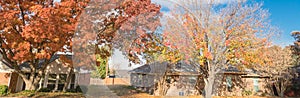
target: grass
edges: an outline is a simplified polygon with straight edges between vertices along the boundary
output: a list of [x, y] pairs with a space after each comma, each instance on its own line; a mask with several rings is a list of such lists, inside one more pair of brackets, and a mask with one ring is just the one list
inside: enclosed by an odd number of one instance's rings
[[142, 93], [144, 93], [140, 91], [135, 89], [134, 87], [126, 85], [107, 85], [110, 90], [111, 90], [119, 96], [130, 95], [135, 94]]
[[[141, 91], [137, 90], [133, 87], [128, 85], [107, 85], [110, 90], [111, 90], [119, 96], [121, 97], [119, 98], [203, 98], [203, 96], [202, 95], [192, 96], [156, 96], [150, 95]], [[278, 98], [276, 97], [268, 97], [252, 96], [215, 96], [212, 98]]]
[[[177, 96], [153, 96], [138, 90], [137, 90], [131, 86], [127, 85], [108, 85], [108, 88], [118, 95], [121, 98], [203, 98], [201, 95], [197, 96], [187, 96], [189, 97], [183, 96], [185, 97]], [[8, 95], [2, 97], [10, 97], [27, 98], [27, 97], [34, 98], [85, 98], [85, 96], [81, 93], [75, 93], [65, 92], [67, 93], [59, 92], [44, 92], [26, 91], [22, 91], [22, 92], [6, 94]], [[212, 98], [275, 98], [273, 97], [267, 97], [249, 96], [215, 96]]]
[[17, 93], [10, 93], [3, 97], [22, 97], [20, 98], [24, 97], [39, 98], [70, 98], [68, 97], [75, 98], [85, 98], [83, 94], [81, 93], [73, 93], [65, 92], [67, 93], [59, 92], [40, 92], [32, 91], [24, 90], [26, 91], [22, 91]]
[[147, 93], [143, 92], [139, 90], [137, 90], [133, 87], [128, 85], [107, 85], [109, 89], [113, 91], [115, 93], [122, 98], [204, 98], [201, 96], [187, 96], [189, 97], [183, 96], [169, 96], [171, 97], [165, 96], [154, 96]]

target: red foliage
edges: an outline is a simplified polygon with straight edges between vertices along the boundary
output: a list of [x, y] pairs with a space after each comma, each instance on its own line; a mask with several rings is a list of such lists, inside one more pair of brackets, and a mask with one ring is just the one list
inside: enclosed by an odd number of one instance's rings
[[51, 0], [47, 1], [29, 0], [2, 0], [0, 3], [1, 8], [0, 11], [0, 15], [4, 17], [0, 19], [0, 29], [2, 33], [0, 34], [1, 40], [1, 51], [2, 55], [7, 56], [10, 61], [14, 62], [21, 63], [25, 61], [32, 61], [35, 59], [49, 59], [55, 52], [60, 51], [64, 51], [63, 46], [71, 46], [70, 41], [74, 33], [78, 16], [80, 15], [81, 11], [86, 5], [88, 2], [88, 0], [65, 0], [58, 3]]

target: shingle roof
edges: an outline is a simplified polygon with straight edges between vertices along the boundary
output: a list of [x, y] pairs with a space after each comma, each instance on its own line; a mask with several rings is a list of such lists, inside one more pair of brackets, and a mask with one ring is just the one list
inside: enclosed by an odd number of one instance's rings
[[165, 72], [168, 64], [167, 62], [154, 62], [156, 63], [146, 64], [144, 65], [134, 69], [128, 72], [132, 73], [136, 73], [147, 74], [161, 74]]
[[130, 71], [128, 72], [132, 73], [149, 74], [162, 74], [166, 72], [167, 68], [169, 68], [170, 72], [166, 74], [171, 75], [190, 75], [192, 74], [197, 75], [199, 74], [196, 69], [195, 66], [182, 61], [179, 62], [175, 64], [171, 64], [166, 62], [157, 62], [149, 64], [146, 64]]
[[187, 64], [189, 63], [182, 61], [177, 62], [179, 63], [173, 64], [171, 66], [170, 72], [169, 74], [181, 75], [185, 74], [189, 75], [187, 74], [194, 74], [196, 75], [200, 73], [197, 71], [196, 65], [195, 67], [193, 64]]
[[[19, 66], [21, 70], [27, 69], [30, 68], [29, 62], [25, 62], [19, 65]], [[51, 62], [55, 61], [55, 60], [60, 58], [61, 55], [65, 55], [63, 54], [56, 54], [51, 57], [49, 62], [51, 63]], [[39, 60], [38, 68], [42, 67], [42, 66], [45, 61], [46, 60]], [[72, 55], [67, 55], [66, 54], [67, 58], [72, 59]]]

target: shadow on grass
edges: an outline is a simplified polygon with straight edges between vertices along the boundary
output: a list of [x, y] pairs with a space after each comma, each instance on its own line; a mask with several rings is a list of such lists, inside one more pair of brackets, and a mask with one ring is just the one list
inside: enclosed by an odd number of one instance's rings
[[141, 93], [146, 93], [144, 92], [143, 92], [134, 88], [134, 87], [127, 85], [107, 85], [108, 88], [119, 96], [130, 95]]
[[86, 98], [80, 93], [39, 93], [37, 94], [31, 98]]
[[81, 93], [70, 93], [66, 92], [68, 93], [58, 92], [42, 92], [26, 91], [20, 91], [22, 92], [15, 93], [11, 93], [5, 96], [1, 96], [4, 97], [11, 97], [26, 98], [84, 98], [83, 94]]
[[113, 93], [115, 92], [111, 90], [105, 85], [81, 85], [80, 87], [82, 91], [82, 92], [85, 96], [92, 97], [102, 97], [100, 98], [105, 97], [117, 97], [117, 94]]
[[35, 95], [37, 93], [35, 91], [31, 90], [26, 90], [16, 93], [10, 93], [5, 96], [6, 97], [31, 97]]

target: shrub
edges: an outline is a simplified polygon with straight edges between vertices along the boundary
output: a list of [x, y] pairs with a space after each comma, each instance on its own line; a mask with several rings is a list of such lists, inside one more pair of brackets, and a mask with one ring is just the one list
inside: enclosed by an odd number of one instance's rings
[[74, 93], [78, 92], [75, 90], [77, 89], [67, 89], [67, 92]]
[[7, 94], [8, 90], [8, 86], [6, 85], [0, 85], [0, 96], [5, 95]]
[[75, 91], [78, 92], [82, 92], [82, 88], [81, 90], [80, 86], [76, 86]]
[[39, 92], [48, 92], [52, 91], [48, 88], [41, 88], [41, 89], [37, 91]]
[[247, 90], [244, 90], [242, 93], [243, 96], [248, 96], [252, 95], [252, 91], [248, 90], [250, 91]]

